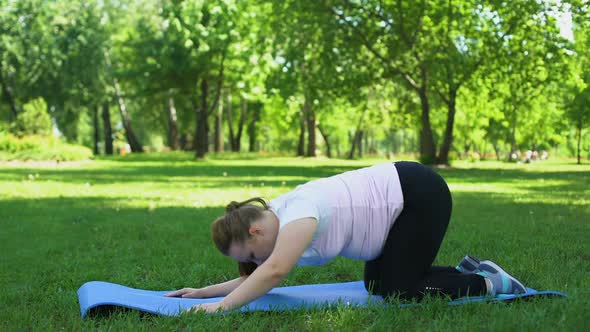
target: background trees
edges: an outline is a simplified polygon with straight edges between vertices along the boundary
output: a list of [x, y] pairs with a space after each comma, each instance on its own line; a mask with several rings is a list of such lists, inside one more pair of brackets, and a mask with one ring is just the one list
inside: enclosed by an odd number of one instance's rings
[[[326, 0], [310, 2], [292, 1], [146, 1], [77, 1], [3, 0], [0, 15], [0, 119], [16, 133], [32, 121], [18, 118], [29, 104], [48, 114], [54, 133], [60, 133], [65, 140], [93, 147], [95, 153], [112, 153], [115, 147], [128, 147], [133, 151], [176, 149], [192, 150], [198, 159], [213, 151], [283, 151], [303, 156], [356, 157], [366, 154], [418, 153], [423, 162], [447, 164], [452, 158], [473, 155], [509, 160], [527, 149], [562, 151], [559, 147], [570, 147], [580, 157], [590, 138], [585, 132], [588, 121], [588, 2], [514, 1], [380, 1]], [[571, 24], [560, 23], [570, 17]]]
[[586, 2], [576, 3], [569, 8], [573, 12], [574, 18], [576, 24], [573, 32], [575, 40], [574, 46], [574, 50], [571, 55], [573, 60], [569, 62], [570, 70], [573, 74], [568, 82], [565, 92], [566, 104], [566, 115], [575, 129], [574, 139], [575, 141], [575, 148], [578, 165], [581, 161], [584, 141], [586, 142], [586, 149], [590, 159], [590, 145], [587, 138], [588, 134], [583, 131], [589, 127], [590, 119], [590, 56], [588, 53], [590, 50], [590, 40], [589, 36], [590, 28], [590, 3]]

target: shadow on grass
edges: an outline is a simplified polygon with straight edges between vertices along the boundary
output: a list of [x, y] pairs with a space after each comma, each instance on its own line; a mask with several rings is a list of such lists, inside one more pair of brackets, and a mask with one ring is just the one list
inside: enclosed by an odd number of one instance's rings
[[442, 174], [447, 178], [457, 178], [467, 182], [495, 182], [518, 181], [549, 179], [555, 179], [590, 180], [590, 172], [578, 171], [547, 171], [546, 169], [540, 170], [511, 169], [475, 168], [465, 169], [452, 168], [448, 169], [438, 170], [440, 174]]
[[101, 305], [96, 307], [89, 309], [86, 315], [86, 319], [111, 319], [116, 318], [130, 314], [136, 312], [138, 313], [140, 319], [153, 318], [159, 316], [148, 312], [138, 311], [138, 310], [120, 306], [110, 305]]
[[142, 153], [133, 153], [122, 156], [115, 155], [113, 156], [104, 156], [106, 155], [95, 156], [95, 159], [100, 160], [107, 160], [125, 162], [184, 162], [205, 163], [209, 161], [236, 160], [260, 160], [276, 158], [296, 158], [295, 154], [281, 153], [244, 152], [230, 152], [230, 151], [218, 153], [208, 153], [205, 159], [196, 159], [194, 151], [177, 151], [173, 152], [151, 153], [140, 154]]
[[[233, 186], [256, 185], [262, 182], [269, 185], [281, 185], [283, 181], [265, 181], [265, 177], [302, 177], [310, 179], [330, 176], [356, 168], [351, 166], [283, 166], [265, 165], [261, 166], [243, 165], [225, 165], [221, 166], [207, 165], [176, 165], [172, 164], [168, 166], [155, 166], [151, 165], [137, 166], [129, 166], [125, 165], [115, 168], [85, 169], [51, 169], [17, 168], [4, 170], [0, 175], [0, 181], [18, 181], [28, 179], [29, 175], [39, 174], [39, 181], [49, 180], [70, 183], [88, 183], [104, 184], [122, 182], [162, 182], [191, 181], [191, 177], [207, 177], [206, 181], [199, 181], [199, 184], [205, 187], [217, 187], [218, 185], [229, 184]], [[255, 177], [255, 180], [240, 180], [241, 177]], [[291, 181], [290, 184], [299, 184], [303, 181]], [[200, 179], [193, 179], [192, 181], [197, 181]]]
[[[590, 172], [576, 171], [540, 171], [505, 169], [447, 169], [438, 171], [448, 182], [453, 183], [459, 182], [464, 183], [483, 184], [506, 183], [510, 183], [516, 188], [528, 191], [550, 195], [558, 193], [582, 193], [587, 190], [590, 182]], [[558, 181], [562, 184], [557, 184], [543, 183], [543, 182]]]
[[[262, 182], [266, 186], [288, 186], [292, 187], [317, 178], [327, 177], [359, 168], [358, 166], [334, 165], [302, 166], [276, 165], [213, 165], [204, 163], [157, 165], [152, 164], [140, 165], [122, 163], [111, 168], [67, 168], [59, 169], [13, 168], [3, 170], [0, 174], [0, 181], [27, 181], [31, 175], [40, 174], [36, 181], [55, 181], [67, 183], [86, 183], [97, 184], [153, 182], [170, 183], [186, 182], [192, 183], [202, 188], [214, 188], [260, 186]], [[513, 182], [515, 186], [536, 191], [553, 190], [579, 192], [585, 190], [590, 182], [590, 172], [564, 171], [539, 171], [508, 169], [445, 169], [437, 171], [449, 182], [484, 183], [500, 183]], [[565, 183], [562, 185], [553, 185], [543, 186], [541, 181], [559, 180]], [[149, 156], [138, 160], [143, 161]], [[530, 184], [535, 184], [535, 186], [526, 186]]]

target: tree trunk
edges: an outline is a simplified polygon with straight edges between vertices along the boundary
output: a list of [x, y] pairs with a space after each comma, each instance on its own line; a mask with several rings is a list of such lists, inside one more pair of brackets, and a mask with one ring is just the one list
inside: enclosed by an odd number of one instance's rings
[[470, 142], [466, 142], [463, 146], [463, 151], [461, 152], [457, 147], [456, 151], [460, 153], [461, 157], [463, 158], [467, 157], [468, 154], [470, 149], [471, 149], [471, 144]]
[[370, 130], [367, 130], [363, 132], [364, 136], [363, 137], [364, 146], [363, 150], [365, 154], [369, 154], [370, 152]]
[[168, 144], [171, 150], [175, 151], [179, 149], [180, 144], [179, 143], [178, 131], [177, 120], [177, 113], [175, 107], [173, 96], [169, 96], [167, 105], [168, 123]]
[[360, 133], [361, 132], [357, 129], [354, 134], [351, 140], [351, 148], [348, 155], [348, 159], [353, 159], [355, 154], [356, 146], [357, 148], [358, 137]]
[[378, 151], [377, 146], [377, 141], [375, 137], [375, 132], [373, 129], [371, 132], [369, 144], [369, 152], [372, 154], [376, 155]]
[[241, 139], [243, 132], [244, 125], [246, 120], [247, 108], [247, 101], [242, 95], [241, 99], [240, 116], [240, 117], [238, 125], [238, 130], [236, 136], [235, 146], [235, 150], [233, 151], [240, 152], [241, 150]]
[[304, 105], [307, 123], [308, 136], [307, 155], [309, 157], [316, 157], [316, 123], [315, 112], [312, 106], [311, 101], [307, 96], [305, 99]]
[[512, 106], [511, 121], [510, 142], [511, 142], [510, 155], [509, 153], [508, 160], [510, 161], [514, 161], [513, 155], [516, 151], [517, 150], [516, 141], [516, 129], [517, 125], [516, 108]]
[[190, 144], [191, 140], [189, 134], [189, 133], [184, 132], [186, 133], [181, 134], [179, 140], [180, 145], [180, 149], [183, 151], [188, 151], [192, 150], [192, 146]]
[[100, 139], [99, 130], [100, 130], [99, 125], [98, 112], [99, 114], [99, 107], [100, 106], [96, 105], [93, 108], [93, 127], [94, 131], [93, 134], [94, 138], [93, 151], [94, 155], [99, 155], [100, 151], [99, 150], [99, 143]]
[[231, 151], [235, 151], [234, 147], [235, 143], [235, 135], [233, 127], [233, 115], [231, 99], [231, 90], [228, 89], [227, 98], [227, 108], [226, 106], [227, 121], [229, 132], [229, 137], [230, 149]]
[[358, 136], [357, 135], [358, 142], [357, 140], [358, 152], [359, 158], [362, 158], [364, 154], [363, 143], [363, 139], [366, 135], [364, 134], [367, 133], [363, 130], [360, 130]]
[[578, 121], [577, 130], [577, 164], [581, 164], [581, 151], [582, 125], [582, 120]]
[[302, 106], [300, 114], [300, 131], [298, 145], [297, 152], [297, 156], [305, 156], [305, 143], [306, 121], [306, 107]]
[[102, 114], [103, 126], [104, 136], [105, 150], [105, 154], [109, 155], [113, 155], [113, 141], [111, 124], [109, 106], [108, 102], [104, 102], [102, 106]]
[[205, 78], [201, 82], [201, 102], [200, 106], [195, 107], [197, 125], [196, 123], [195, 140], [194, 145], [196, 149], [195, 153], [195, 157], [199, 159], [203, 159], [208, 149], [208, 126], [207, 122], [208, 118], [207, 114], [208, 106], [207, 102], [208, 100], [208, 82]]
[[348, 155], [348, 159], [353, 159], [354, 157], [355, 151], [358, 144], [359, 151], [359, 155], [362, 156], [362, 148], [359, 143], [362, 138], [362, 131], [361, 129], [366, 111], [368, 107], [364, 107], [358, 122], [357, 127], [355, 131], [355, 133], [351, 141], [351, 149]]
[[125, 135], [128, 142], [131, 148], [131, 152], [144, 152], [143, 148], [136, 136], [132, 128], [131, 120], [126, 107], [124, 100], [121, 95], [119, 85], [116, 79], [113, 77], [113, 82], [115, 93], [118, 103], [122, 121], [125, 131]]
[[[224, 64], [227, 52], [227, 46], [223, 52], [223, 56], [220, 64], [219, 71], [219, 75], [216, 82], [215, 93], [211, 107], [206, 106], [207, 120], [211, 114], [216, 113], [215, 122], [214, 138], [213, 136], [215, 151], [218, 152], [223, 151], [223, 143], [222, 124], [223, 126], [222, 118], [223, 114], [222, 113], [223, 110], [220, 105], [223, 103], [222, 98], [222, 90], [224, 78]], [[209, 126], [209, 120], [206, 123], [206, 130], [208, 134], [211, 132]], [[207, 150], [209, 150], [209, 145], [207, 145]]]
[[221, 98], [218, 106], [217, 109], [215, 120], [215, 132], [214, 137], [215, 135], [214, 144], [214, 151], [217, 152], [221, 152], [224, 150], [223, 141], [223, 98]]
[[479, 154], [480, 152], [480, 160], [487, 160], [486, 156], [487, 154], [487, 146], [488, 148], [487, 142], [485, 139], [482, 143], [483, 145], [480, 149]]
[[419, 97], [421, 101], [421, 106], [422, 110], [421, 114], [420, 149], [420, 158], [422, 163], [427, 164], [433, 164], [436, 160], [436, 156], [434, 139], [430, 121], [430, 109], [428, 96], [425, 88], [420, 88], [422, 89], [417, 90]]
[[0, 83], [2, 90], [2, 94], [9, 105], [9, 106], [11, 113], [11, 120], [12, 122], [16, 121], [19, 111], [18, 113], [18, 108], [17, 108], [12, 88], [5, 81], [1, 74], [0, 75]]
[[437, 164], [448, 165], [449, 163], [449, 153], [451, 149], [453, 140], [453, 136], [454, 122], [456, 111], [456, 99], [457, 91], [451, 89], [447, 106], [448, 108], [447, 119], [443, 142], [441, 146], [439, 151], [439, 155], [437, 159]]
[[234, 129], [233, 124], [233, 116], [231, 108], [231, 103], [228, 102], [227, 116], [228, 120], [228, 124], [230, 135], [230, 147], [232, 151], [236, 152], [240, 152], [241, 148], [241, 139], [243, 132], [244, 125], [246, 120], [247, 106], [247, 100], [243, 97], [241, 97], [240, 110], [240, 116], [238, 124], [237, 133]]
[[251, 107], [251, 118], [248, 126], [249, 146], [249, 152], [253, 152], [257, 151], [256, 145], [257, 143], [257, 124], [259, 120], [262, 104], [258, 102]]
[[326, 153], [328, 158], [332, 158], [331, 147], [329, 139], [329, 135], [327, 133], [322, 127], [322, 126], [318, 124], [318, 128], [320, 133], [321, 134], [326, 145], [326, 149], [327, 149]]

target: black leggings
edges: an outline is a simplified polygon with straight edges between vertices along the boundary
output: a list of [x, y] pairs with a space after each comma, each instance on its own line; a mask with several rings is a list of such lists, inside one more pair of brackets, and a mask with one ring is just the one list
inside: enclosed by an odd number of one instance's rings
[[404, 201], [403, 211], [396, 220], [389, 233], [382, 252], [376, 259], [366, 262], [364, 280], [367, 291], [389, 298], [396, 295], [405, 300], [420, 300], [425, 294], [448, 295], [453, 299], [468, 295], [482, 295], [486, 293], [486, 285], [483, 277], [475, 274], [462, 274], [453, 267], [432, 266], [446, 231], [452, 211], [452, 198], [447, 185], [442, 177], [426, 166], [413, 162], [394, 162], [399, 175]]

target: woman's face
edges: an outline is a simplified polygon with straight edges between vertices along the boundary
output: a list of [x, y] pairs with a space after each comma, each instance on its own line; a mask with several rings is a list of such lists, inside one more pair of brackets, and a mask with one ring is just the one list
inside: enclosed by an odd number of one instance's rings
[[251, 224], [249, 231], [250, 237], [243, 243], [230, 244], [229, 254], [231, 257], [240, 262], [253, 262], [260, 265], [270, 256], [274, 248], [278, 231], [278, 225], [276, 228], [271, 216], [265, 213], [265, 217], [258, 221]]
[[270, 255], [274, 246], [270, 247], [265, 241], [255, 234], [244, 243], [236, 245], [232, 245], [230, 249], [230, 256], [237, 260], [237, 261], [246, 263], [251, 262], [261, 265]]

